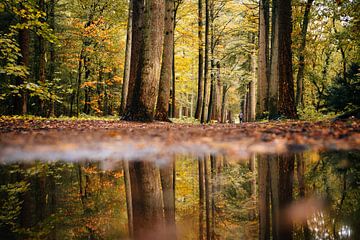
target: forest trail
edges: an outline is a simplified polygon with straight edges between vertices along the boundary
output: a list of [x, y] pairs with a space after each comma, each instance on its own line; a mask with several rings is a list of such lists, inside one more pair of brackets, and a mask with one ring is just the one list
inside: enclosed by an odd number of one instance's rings
[[224, 154], [240, 158], [247, 158], [253, 153], [278, 153], [295, 152], [311, 150], [319, 151], [332, 150], [360, 150], [360, 120], [308, 122], [296, 121], [232, 124], [214, 124], [210, 125], [180, 124], [157, 122], [147, 124], [121, 121], [99, 120], [25, 120], [8, 118], [0, 120], [0, 162], [23, 160], [54, 160], [61, 159], [70, 161], [91, 160], [107, 160], [116, 161], [120, 159], [133, 160], [168, 160], [175, 154], [188, 154], [199, 156], [206, 154]]

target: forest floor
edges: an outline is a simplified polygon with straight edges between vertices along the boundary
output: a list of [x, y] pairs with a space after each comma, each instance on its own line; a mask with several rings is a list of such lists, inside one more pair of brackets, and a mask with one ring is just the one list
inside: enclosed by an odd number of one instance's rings
[[235, 124], [212, 124], [208, 125], [164, 123], [165, 122], [144, 123], [109, 120], [37, 120], [0, 117], [0, 162], [7, 161], [30, 160], [93, 160], [126, 159], [130, 160], [139, 159], [166, 159], [175, 154], [190, 154], [199, 156], [203, 154], [227, 154], [245, 158], [254, 153], [281, 153], [311, 150], [321, 151], [328, 150], [360, 150], [360, 120], [354, 119], [339, 121], [321, 121], [317, 122], [295, 121], [284, 121], [262, 122]]

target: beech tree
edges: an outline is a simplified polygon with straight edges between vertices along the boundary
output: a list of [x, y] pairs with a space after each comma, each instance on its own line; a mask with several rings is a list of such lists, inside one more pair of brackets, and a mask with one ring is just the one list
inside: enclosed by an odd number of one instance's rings
[[153, 121], [155, 105], [158, 92], [159, 81], [161, 66], [161, 60], [163, 45], [164, 20], [165, 8], [163, 1], [159, 0], [150, 0], [145, 3], [137, 0], [133, 2], [133, 25], [132, 39], [133, 39], [131, 55], [131, 65], [127, 103], [126, 112], [123, 118], [124, 120], [141, 121]]

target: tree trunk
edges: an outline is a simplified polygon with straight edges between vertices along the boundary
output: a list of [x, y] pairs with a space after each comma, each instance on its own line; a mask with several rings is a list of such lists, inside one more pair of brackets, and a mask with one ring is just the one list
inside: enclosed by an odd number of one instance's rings
[[260, 155], [258, 157], [258, 175], [259, 193], [258, 198], [259, 220], [259, 240], [266, 240], [270, 239], [270, 209], [269, 190], [270, 186], [269, 179], [270, 181], [269, 170], [269, 157], [265, 157]]
[[296, 106], [302, 105], [303, 106], [304, 105], [303, 98], [303, 82], [304, 74], [305, 62], [304, 57], [305, 53], [304, 53], [306, 45], [306, 38], [308, 26], [310, 9], [314, 0], [307, 0], [303, 19], [301, 35], [301, 43], [298, 54], [299, 64], [297, 76], [297, 81], [296, 102]]
[[122, 91], [121, 100], [120, 111], [120, 115], [122, 115], [125, 113], [128, 90], [130, 74], [131, 55], [132, 35], [132, 9], [133, 3], [132, 5], [132, 0], [129, 0], [128, 18], [127, 29], [126, 47], [125, 54], [125, 60], [123, 78]]
[[[136, 68], [130, 72], [129, 91], [128, 96], [132, 98], [129, 102], [124, 119], [132, 121], [152, 121], [154, 116], [154, 112], [158, 90], [161, 65], [161, 60], [163, 44], [164, 20], [165, 9], [163, 0], [148, 0], [145, 5], [142, 1], [134, 0], [133, 11], [133, 40], [131, 58], [135, 58], [136, 62], [131, 61], [131, 69]], [[130, 93], [131, 81], [135, 81], [133, 84], [132, 93]], [[143, 26], [141, 29], [142, 24], [138, 24], [143, 21], [140, 18], [144, 19]], [[135, 48], [140, 48], [140, 51], [135, 50]], [[141, 42], [135, 41], [135, 39], [141, 40]]]
[[278, 34], [279, 30], [278, 24], [279, 25], [278, 5], [278, 0], [274, 0], [272, 3], [272, 12], [271, 35], [271, 57], [270, 70], [269, 93], [269, 119], [274, 119], [278, 117], [278, 107], [279, 85], [279, 67], [278, 69], [279, 61], [278, 56], [279, 42], [279, 38]]
[[268, 73], [269, 67], [269, 0], [260, 0], [259, 3], [260, 4], [259, 9], [259, 50], [258, 55], [259, 53], [258, 60], [258, 85], [257, 108], [257, 115], [263, 115], [268, 109], [268, 94], [269, 86], [268, 79], [269, 71]]
[[221, 67], [220, 61], [218, 61], [216, 65], [217, 69], [217, 76], [216, 93], [216, 114], [215, 118], [217, 119], [218, 123], [222, 122], [221, 114], [222, 102], [222, 90], [221, 73], [220, 69]]
[[270, 98], [270, 118], [275, 118], [279, 115], [282, 115], [288, 118], [297, 118], [296, 108], [294, 98], [294, 89], [292, 69], [291, 35], [292, 28], [291, 17], [291, 0], [285, 0], [283, 1], [275, 0], [273, 4], [274, 6], [275, 19], [273, 23], [274, 27], [272, 56], [271, 58], [272, 64]]
[[204, 236], [203, 222], [204, 208], [204, 185], [204, 157], [203, 157], [198, 160], [198, 165], [199, 183], [199, 240], [203, 240]]
[[201, 120], [200, 118], [201, 123], [205, 123], [206, 119], [205, 113], [206, 113], [207, 93], [207, 87], [208, 73], [209, 53], [209, 25], [210, 21], [209, 16], [209, 0], [205, 0], [205, 11], [206, 15], [205, 20], [205, 60], [204, 73], [204, 90], [201, 115]]
[[[205, 122], [209, 123], [211, 121], [212, 117], [214, 101], [215, 93], [214, 95], [215, 88], [214, 90], [215, 84], [215, 78], [214, 73], [211, 73], [210, 91], [209, 102], [208, 108], [207, 121]], [[212, 58], [211, 63], [211, 69], [214, 69], [215, 66], [214, 61]]]
[[204, 169], [205, 187], [205, 201], [206, 227], [206, 239], [209, 240], [211, 239], [210, 219], [210, 196], [209, 183], [209, 179], [208, 162], [208, 158], [207, 156], [204, 160]]
[[141, 72], [139, 70], [142, 66], [143, 56], [142, 52], [144, 47], [143, 42], [143, 37], [142, 32], [144, 23], [144, 1], [136, 0], [132, 0], [132, 20], [131, 47], [130, 74], [129, 79], [125, 114], [131, 109], [134, 99], [138, 98], [139, 95], [140, 83], [141, 78], [140, 77]]
[[164, 208], [164, 212], [166, 227], [168, 233], [168, 237], [172, 239], [176, 239], [176, 235], [175, 212], [175, 203], [174, 184], [174, 180], [175, 178], [173, 174], [174, 174], [174, 162], [172, 162], [167, 164], [167, 165], [160, 168], [161, 183], [162, 187], [163, 200]]
[[159, 232], [163, 232], [164, 223], [162, 197], [160, 178], [158, 169], [153, 162], [145, 161], [138, 161], [136, 162], [130, 162], [129, 165], [131, 186], [133, 217], [134, 239], [154, 239]]
[[[299, 196], [302, 200], [303, 199], [307, 196], [305, 195], [306, 193], [305, 176], [305, 160], [303, 156], [303, 153], [300, 153], [296, 155], [296, 156], [297, 176], [299, 189]], [[310, 231], [308, 226], [307, 221], [304, 221], [303, 225], [302, 223], [303, 233], [303, 239], [308, 240], [312, 239], [311, 238]]]
[[284, 239], [291, 240], [293, 236], [292, 237], [293, 231], [293, 227], [290, 219], [286, 214], [286, 208], [292, 203], [293, 197], [293, 186], [294, 164], [294, 154], [289, 155], [284, 155], [279, 157], [279, 197], [278, 195], [279, 202], [280, 216], [281, 222], [279, 222], [279, 239]]
[[271, 220], [272, 226], [272, 236], [273, 240], [277, 240], [280, 239], [279, 236], [280, 207], [279, 206], [279, 160], [277, 156], [272, 156], [270, 157], [269, 158], [270, 178], [271, 194], [271, 204], [272, 222]]
[[82, 66], [83, 56], [84, 48], [82, 48], [80, 54], [78, 64], [78, 69], [77, 84], [76, 97], [76, 101], [77, 113], [76, 111], [77, 117], [79, 117], [80, 107], [80, 90], [82, 74]]
[[200, 119], [201, 114], [202, 110], [203, 94], [203, 39], [202, 35], [203, 27], [202, 20], [203, 22], [202, 15], [202, 0], [198, 0], [198, 41], [199, 46], [198, 65], [198, 86], [197, 95], [198, 95], [196, 108], [195, 117], [196, 119]]
[[131, 183], [129, 169], [129, 165], [128, 161], [123, 161], [124, 180], [125, 186], [126, 199], [127, 209], [128, 224], [129, 238], [132, 239], [133, 237], [133, 213], [132, 200], [131, 187]]
[[[56, 62], [55, 50], [55, 46], [54, 42], [49, 44], [50, 58], [49, 75], [48, 80], [49, 78], [49, 82], [53, 83], [55, 78], [55, 69], [56, 65], [55, 60]], [[49, 24], [54, 33], [55, 33], [55, 0], [50, 0], [49, 22]], [[53, 117], [55, 116], [55, 105], [54, 100], [51, 100], [50, 112], [50, 116]]]
[[[19, 58], [20, 64], [27, 68], [29, 66], [30, 60], [30, 30], [25, 28], [20, 30], [19, 31], [19, 41], [20, 51], [21, 57]], [[27, 108], [28, 96], [27, 90], [23, 87], [21, 91], [20, 90], [21, 98], [20, 104], [17, 105], [17, 109], [16, 112], [17, 114], [21, 113], [22, 115], [26, 115], [28, 110]], [[24, 78], [20, 77], [19, 76], [18, 81], [19, 85], [24, 84]], [[21, 19], [21, 23], [24, 23], [28, 20], [24, 19]]]
[[291, 37], [292, 28], [291, 13], [291, 0], [284, 0], [278, 2], [278, 33], [278, 37], [279, 45], [278, 52], [279, 84], [279, 92], [278, 109], [278, 113], [288, 118], [297, 118], [296, 108], [294, 98], [294, 86], [292, 66], [292, 60]]
[[228, 89], [225, 83], [223, 86], [222, 96], [221, 109], [221, 123], [225, 123], [226, 118], [225, 114], [226, 116], [226, 107], [225, 109], [226, 103], [226, 94]]
[[216, 213], [215, 192], [217, 188], [216, 184], [217, 172], [217, 157], [213, 155], [210, 156], [211, 164], [211, 238], [209, 239], [216, 239], [216, 235], [215, 231], [216, 225]]
[[157, 101], [156, 112], [155, 119], [162, 121], [169, 121], [168, 116], [168, 108], [170, 96], [170, 86], [172, 78], [173, 57], [174, 37], [174, 0], [165, 0], [165, 20], [164, 39], [164, 43], [162, 57], [162, 65], [161, 69], [159, 91]]
[[[256, 52], [255, 48], [251, 54], [250, 61], [251, 59], [251, 64], [252, 80], [249, 85], [249, 120], [251, 121], [255, 121], [256, 119], [256, 55], [255, 50]], [[254, 44], [255, 46], [255, 38], [253, 35], [251, 40]]]

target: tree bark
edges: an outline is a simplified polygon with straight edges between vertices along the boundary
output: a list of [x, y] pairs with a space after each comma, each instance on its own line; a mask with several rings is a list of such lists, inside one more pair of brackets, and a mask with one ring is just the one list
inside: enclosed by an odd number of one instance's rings
[[291, 33], [292, 29], [291, 16], [291, 0], [286, 0], [282, 1], [276, 0], [273, 3], [274, 13], [275, 13], [273, 25], [274, 25], [273, 46], [271, 59], [272, 63], [271, 68], [271, 78], [270, 101], [270, 118], [275, 118], [280, 115], [290, 118], [297, 118], [294, 96], [294, 87], [292, 69]]
[[266, 240], [270, 239], [270, 207], [269, 190], [270, 186], [269, 179], [270, 181], [269, 168], [269, 157], [265, 157], [260, 155], [258, 157], [258, 176], [259, 192], [258, 198], [259, 220], [259, 240]]
[[210, 213], [210, 196], [209, 183], [209, 179], [208, 162], [208, 158], [207, 156], [204, 160], [204, 169], [205, 187], [205, 206], [206, 224], [206, 239], [209, 240], [211, 239]]
[[[256, 74], [256, 49], [254, 49], [251, 54], [250, 59], [251, 63], [251, 67], [252, 79], [249, 85], [249, 111], [249, 120], [251, 121], [255, 121], [256, 119]], [[251, 42], [255, 44], [255, 37], [253, 34], [251, 37]]]
[[203, 222], [204, 208], [204, 185], [204, 159], [203, 157], [199, 159], [198, 160], [198, 165], [199, 183], [199, 240], [203, 240], [204, 236]]
[[132, 239], [133, 237], [133, 210], [132, 203], [131, 184], [129, 168], [129, 162], [127, 161], [123, 161], [124, 180], [125, 186], [126, 199], [127, 209], [128, 224], [129, 238]]
[[[164, 18], [165, 11], [164, 2], [160, 0], [148, 0], [145, 5], [141, 0], [134, 0], [133, 11], [133, 40], [137, 39], [142, 42], [134, 41], [132, 45], [132, 52], [131, 57], [135, 62], [131, 61], [131, 71], [130, 75], [128, 99], [131, 98], [124, 117], [125, 120], [136, 121], [152, 121], [154, 116], [154, 112], [158, 90], [161, 65], [161, 60], [163, 44]], [[138, 23], [142, 22], [141, 18], [144, 18], [143, 25]], [[134, 49], [140, 47], [140, 51]], [[132, 90], [130, 90], [130, 86], [132, 86]]]
[[278, 55], [279, 59], [278, 63], [279, 73], [279, 104], [278, 113], [288, 118], [297, 118], [296, 106], [294, 96], [294, 86], [292, 66], [292, 59], [291, 38], [292, 26], [291, 13], [292, 15], [291, 6], [291, 0], [284, 1], [279, 1], [278, 8], [278, 28], [279, 26], [278, 33], [279, 49]]
[[202, 0], [198, 0], [198, 40], [199, 44], [198, 67], [198, 84], [197, 95], [198, 95], [196, 108], [195, 117], [196, 119], [200, 119], [201, 114], [202, 110], [203, 94], [203, 39], [202, 35], [203, 27], [202, 20], [203, 22], [202, 15]]
[[[305, 160], [303, 156], [303, 153], [300, 153], [296, 155], [296, 156], [297, 176], [299, 189], [299, 196], [302, 200], [303, 199], [306, 197], [306, 193], [305, 176]], [[306, 240], [310, 240], [311, 238], [310, 231], [308, 226], [307, 221], [304, 221], [303, 225], [302, 223], [303, 235], [304, 233], [303, 238]]]
[[304, 105], [303, 94], [303, 83], [305, 64], [305, 53], [304, 53], [306, 45], [306, 38], [308, 26], [310, 9], [314, 0], [307, 0], [303, 19], [301, 35], [301, 43], [298, 54], [299, 64], [297, 76], [297, 81], [296, 102], [296, 106], [302, 105], [303, 106]]
[[130, 74], [129, 79], [128, 89], [125, 114], [127, 113], [132, 106], [134, 99], [138, 98], [140, 85], [140, 74], [139, 70], [142, 66], [142, 62], [143, 54], [142, 56], [143, 46], [143, 40], [142, 31], [144, 23], [144, 1], [136, 0], [132, 0], [132, 27], [131, 40], [132, 38], [131, 47]]
[[[210, 92], [209, 100], [208, 111], [207, 118], [206, 122], [209, 123], [211, 121], [213, 112], [214, 102], [215, 92], [214, 94], [215, 88], [215, 78], [214, 73], [211, 73]], [[211, 63], [211, 69], [214, 69], [215, 66], [214, 61], [212, 58]]]
[[279, 85], [279, 71], [278, 67], [279, 63], [278, 54], [279, 44], [278, 35], [279, 29], [278, 24], [279, 26], [279, 18], [277, 6], [279, 0], [274, 0], [272, 3], [272, 12], [271, 35], [271, 56], [270, 71], [269, 94], [269, 119], [274, 119], [278, 117], [278, 107]]
[[206, 12], [205, 21], [205, 55], [204, 78], [204, 85], [203, 98], [201, 116], [200, 122], [203, 123], [205, 123], [206, 119], [205, 113], [206, 115], [207, 91], [207, 84], [208, 76], [209, 52], [209, 25], [210, 21], [209, 16], [209, 0], [205, 0], [205, 14]]
[[168, 114], [170, 94], [170, 86], [172, 78], [173, 57], [174, 37], [174, 0], [165, 0], [165, 18], [164, 39], [164, 43], [162, 57], [162, 64], [160, 78], [159, 91], [157, 100], [156, 111], [155, 119], [162, 121], [170, 121], [168, 118]]
[[168, 237], [172, 239], [176, 239], [176, 234], [175, 211], [175, 203], [174, 182], [175, 178], [174, 174], [174, 162], [172, 162], [167, 164], [167, 165], [160, 168], [160, 171], [162, 190], [164, 208], [164, 212], [166, 227], [168, 233]]
[[122, 91], [121, 100], [120, 111], [120, 115], [122, 115], [125, 113], [128, 90], [130, 74], [131, 55], [132, 35], [132, 9], [133, 3], [132, 5], [132, 0], [129, 0], [128, 18], [127, 29], [126, 47], [125, 54], [125, 60], [123, 78]]
[[[54, 43], [50, 43], [49, 46], [50, 56], [49, 75], [48, 80], [49, 78], [49, 82], [53, 83], [55, 78], [55, 71], [56, 65], [55, 61], [56, 61], [55, 49], [55, 45]], [[50, 4], [49, 19], [49, 24], [54, 33], [55, 33], [55, 0], [50, 0]], [[49, 115], [54, 118], [55, 114], [55, 105], [54, 100], [51, 100], [50, 113]]]
[[268, 109], [269, 77], [269, 0], [260, 0], [259, 3], [259, 40], [258, 73], [258, 86], [257, 107], [257, 115], [263, 115]]
[[[30, 61], [30, 30], [25, 28], [20, 30], [19, 31], [19, 40], [20, 52], [21, 56], [19, 59], [20, 64], [27, 68], [28, 68]], [[21, 96], [21, 99], [20, 104], [17, 105], [18, 110], [17, 108], [16, 112], [17, 114], [21, 113], [22, 115], [26, 115], [28, 110], [27, 108], [28, 96], [27, 90], [23, 88], [20, 92]], [[24, 78], [19, 77], [18, 80], [19, 85], [24, 84]], [[26, 23], [27, 20], [23, 19], [20, 19], [21, 23]]]
[[130, 162], [129, 165], [131, 186], [133, 217], [134, 239], [153, 239], [158, 232], [162, 232], [164, 228], [163, 204], [159, 171], [154, 162], [144, 161], [139, 161], [135, 162]]

